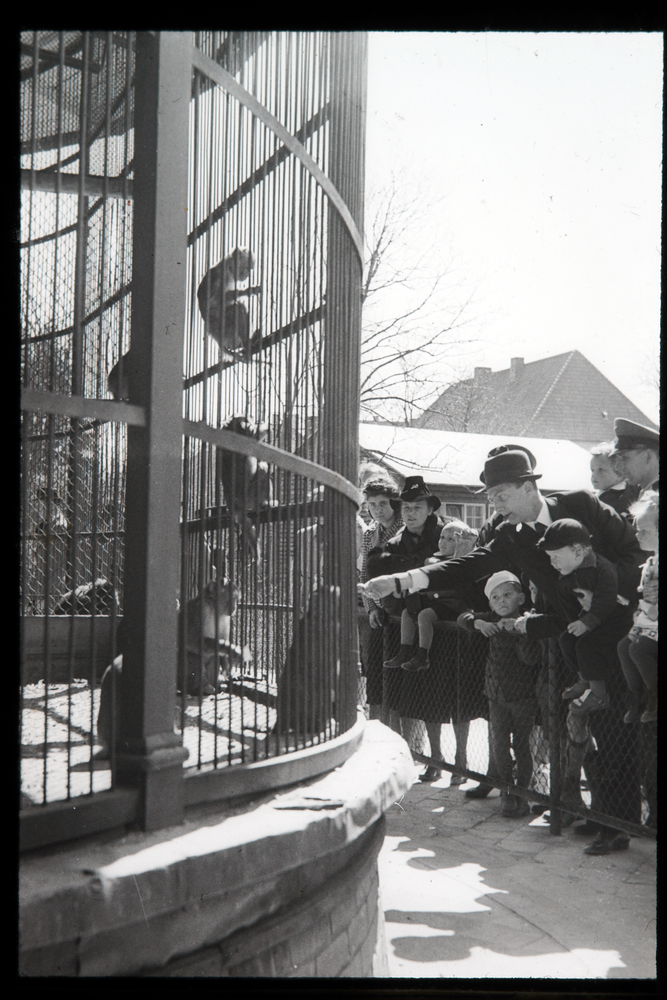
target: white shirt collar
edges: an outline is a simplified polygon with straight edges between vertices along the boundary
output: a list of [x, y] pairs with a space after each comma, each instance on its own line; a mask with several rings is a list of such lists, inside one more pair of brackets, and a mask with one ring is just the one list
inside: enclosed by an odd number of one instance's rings
[[542, 506], [539, 514], [536, 520], [533, 524], [538, 523], [544, 524], [546, 527], [553, 523], [549, 508], [545, 500], [542, 496]]
[[[533, 528], [537, 522], [547, 526], [553, 524], [549, 508], [544, 497], [542, 497], [540, 493], [540, 497], [542, 504], [540, 511], [535, 521], [527, 522], [521, 522], [527, 524]], [[521, 530], [521, 524], [518, 524], [517, 530]]]

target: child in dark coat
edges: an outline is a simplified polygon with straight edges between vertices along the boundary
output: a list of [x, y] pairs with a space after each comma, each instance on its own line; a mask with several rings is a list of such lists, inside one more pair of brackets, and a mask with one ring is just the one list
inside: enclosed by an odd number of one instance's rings
[[[476, 629], [489, 638], [489, 648], [485, 671], [485, 693], [489, 701], [489, 732], [493, 762], [488, 773], [508, 786], [513, 782], [512, 747], [516, 758], [518, 787], [528, 789], [533, 775], [533, 762], [530, 745], [530, 737], [537, 711], [535, 688], [537, 672], [541, 659], [539, 642], [514, 633], [513, 628], [525, 599], [520, 580], [508, 570], [492, 574], [484, 589], [492, 611], [483, 613], [468, 612], [459, 616], [457, 625], [470, 630]], [[510, 818], [519, 818], [530, 813], [529, 803], [506, 790], [502, 790], [502, 816]]]
[[[426, 590], [407, 595], [404, 599], [405, 606], [401, 616], [401, 646], [397, 656], [385, 662], [385, 666], [390, 668], [399, 666], [411, 673], [428, 669], [430, 665], [429, 655], [434, 635], [434, 623], [439, 620], [455, 621], [462, 612], [469, 610], [471, 603], [463, 599], [455, 592]], [[452, 520], [442, 528], [437, 551], [426, 559], [424, 565], [440, 562], [444, 559], [465, 555], [474, 548], [478, 533], [463, 522]], [[415, 636], [418, 631], [418, 649], [413, 648]]]
[[564, 698], [573, 700], [571, 710], [575, 713], [585, 713], [608, 708], [609, 700], [605, 680], [614, 658], [614, 642], [610, 645], [609, 636], [613, 633], [614, 615], [619, 605], [616, 567], [606, 559], [593, 551], [589, 532], [585, 526], [575, 519], [565, 518], [553, 522], [538, 543], [538, 547], [546, 551], [553, 567], [559, 572], [558, 597], [563, 615], [568, 622], [567, 629], [559, 636], [559, 644], [568, 663], [577, 670], [580, 679], [563, 693]]

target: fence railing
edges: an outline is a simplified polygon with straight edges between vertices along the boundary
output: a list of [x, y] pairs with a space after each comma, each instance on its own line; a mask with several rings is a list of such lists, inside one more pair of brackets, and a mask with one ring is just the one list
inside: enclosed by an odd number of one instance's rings
[[[481, 633], [464, 630], [452, 622], [436, 621], [428, 670], [413, 672], [381, 665], [398, 653], [400, 645], [400, 619], [393, 618], [374, 636], [361, 617], [362, 653], [367, 688], [381, 696], [384, 721], [405, 734], [416, 760], [449, 773], [457, 779], [474, 780], [534, 804], [536, 812], [548, 809], [551, 832], [557, 834], [578, 816], [638, 836], [655, 837], [657, 821], [657, 744], [655, 723], [624, 723], [629, 697], [620, 666], [608, 684], [610, 707], [586, 717], [573, 715], [561, 694], [571, 681], [555, 641], [541, 640], [533, 667], [534, 683], [505, 736], [507, 761], [494, 760], [492, 733], [494, 722], [485, 688], [485, 667], [489, 642]], [[508, 634], [502, 638], [511, 643], [517, 639]]]

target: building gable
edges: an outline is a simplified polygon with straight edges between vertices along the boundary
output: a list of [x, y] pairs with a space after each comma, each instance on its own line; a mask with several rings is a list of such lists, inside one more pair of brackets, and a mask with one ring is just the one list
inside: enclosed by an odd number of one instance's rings
[[568, 439], [589, 447], [601, 441], [614, 439], [614, 418], [621, 416], [652, 427], [657, 426], [578, 351], [574, 351], [526, 364], [519, 358], [512, 359], [511, 368], [494, 373], [484, 368], [476, 368], [474, 377], [449, 387], [414, 425], [421, 428], [438, 429], [470, 433], [498, 433], [526, 437]]

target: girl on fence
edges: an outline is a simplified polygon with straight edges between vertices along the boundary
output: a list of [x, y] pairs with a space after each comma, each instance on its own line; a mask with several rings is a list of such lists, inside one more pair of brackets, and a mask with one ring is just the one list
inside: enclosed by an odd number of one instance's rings
[[[630, 633], [619, 642], [618, 651], [627, 685], [631, 693], [631, 703], [624, 719], [625, 723], [633, 723], [640, 719], [643, 723], [657, 721], [657, 666], [658, 644], [658, 606], [657, 599], [651, 601], [644, 595], [634, 616], [634, 623]], [[659, 493], [647, 490], [638, 501], [630, 507], [629, 513], [634, 517], [639, 544], [643, 550], [652, 553], [642, 568], [642, 578], [638, 589], [642, 593], [658, 581], [659, 509]]]
[[[436, 620], [455, 620], [458, 615], [469, 608], [467, 604], [448, 592], [423, 591], [405, 596], [405, 607], [401, 616], [401, 646], [398, 654], [383, 664], [389, 668], [401, 667], [411, 673], [429, 669], [429, 653], [433, 640], [433, 626]], [[464, 555], [475, 547], [478, 532], [461, 521], [451, 520], [442, 529], [436, 553], [425, 560], [425, 565]], [[414, 650], [415, 633], [419, 634], [418, 650]]]

